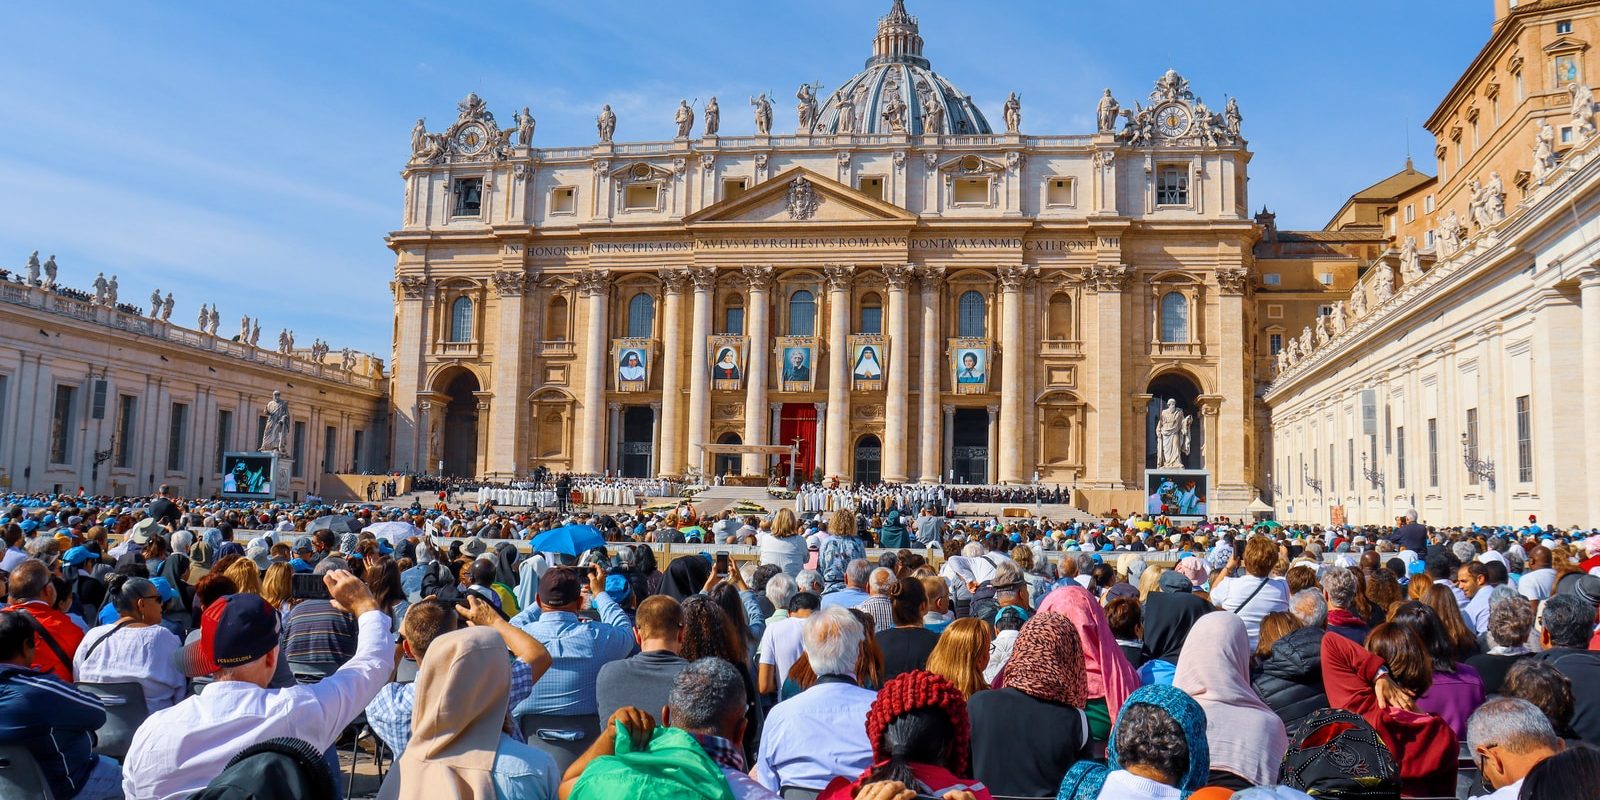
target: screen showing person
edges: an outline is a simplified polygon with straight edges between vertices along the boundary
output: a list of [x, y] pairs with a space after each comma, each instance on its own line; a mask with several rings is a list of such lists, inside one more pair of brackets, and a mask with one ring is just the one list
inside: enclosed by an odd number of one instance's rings
[[784, 349], [784, 357], [783, 380], [790, 382], [802, 382], [810, 380], [810, 353], [809, 348], [801, 347], [790, 347]]
[[864, 345], [859, 348], [852, 375], [859, 380], [879, 380], [882, 376], [882, 367], [877, 357], [876, 348], [870, 345]]
[[956, 379], [958, 384], [984, 384], [986, 379], [983, 361], [984, 351], [973, 349], [968, 349], [960, 352]]
[[271, 479], [272, 456], [225, 455], [222, 492], [226, 494], [247, 495], [271, 495], [273, 490]]
[[1151, 475], [1149, 481], [1146, 512], [1152, 515], [1179, 516], [1206, 516], [1207, 510], [1205, 475]]
[[724, 347], [719, 350], [713, 366], [713, 380], [738, 380], [740, 376], [737, 353], [733, 347]]
[[626, 382], [643, 382], [646, 378], [646, 370], [644, 356], [640, 350], [631, 349], [623, 351], [618, 374], [620, 380]]

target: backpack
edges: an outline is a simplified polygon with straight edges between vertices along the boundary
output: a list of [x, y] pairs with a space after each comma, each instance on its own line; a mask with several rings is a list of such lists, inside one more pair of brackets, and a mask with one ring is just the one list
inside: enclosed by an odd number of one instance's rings
[[678, 800], [733, 800], [733, 795], [722, 770], [687, 732], [675, 728], [656, 727], [649, 742], [636, 745], [626, 727], [618, 724], [614, 755], [597, 758], [588, 765], [569, 796], [569, 800], [655, 800], [660, 797]]

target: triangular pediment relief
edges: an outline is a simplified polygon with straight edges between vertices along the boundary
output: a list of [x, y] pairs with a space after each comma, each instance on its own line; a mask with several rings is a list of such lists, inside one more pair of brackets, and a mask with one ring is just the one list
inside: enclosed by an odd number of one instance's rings
[[611, 170], [607, 174], [614, 181], [619, 183], [636, 182], [669, 181], [674, 173], [668, 168], [642, 161], [628, 163]]
[[976, 175], [993, 175], [1003, 173], [1006, 169], [1005, 165], [995, 160], [975, 155], [968, 154], [951, 158], [938, 164], [937, 171], [947, 176]]
[[1589, 45], [1586, 41], [1570, 36], [1561, 36], [1544, 47], [1543, 51], [1548, 54], [1576, 51], [1586, 51]]
[[914, 223], [918, 218], [904, 209], [864, 194], [850, 187], [800, 167], [795, 167], [755, 186], [739, 197], [714, 204], [684, 218], [685, 225], [703, 225], [732, 223], [747, 224], [855, 223], [894, 222]]

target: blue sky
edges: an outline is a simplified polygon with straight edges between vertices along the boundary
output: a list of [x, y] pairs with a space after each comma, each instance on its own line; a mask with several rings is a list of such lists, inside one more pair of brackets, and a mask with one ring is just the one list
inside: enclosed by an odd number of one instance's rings
[[[619, 141], [670, 139], [678, 98], [723, 97], [725, 135], [754, 132], [742, 99], [763, 90], [777, 94], [777, 128], [793, 127], [792, 92], [802, 81], [821, 81], [828, 92], [860, 69], [888, 0], [720, 0], [556, 2], [321, 2], [282, 0], [271, 3], [8, 3], [0, 47], [0, 266], [17, 269], [32, 249], [57, 255], [64, 283], [86, 288], [97, 271], [119, 275], [122, 297], [143, 305], [155, 286], [176, 295], [175, 319], [192, 326], [200, 302], [218, 302], [226, 333], [244, 312], [261, 318], [265, 343], [287, 325], [306, 346], [315, 336], [389, 357], [391, 256], [382, 239], [400, 221], [403, 166], [411, 123], [422, 115], [436, 131], [453, 120], [460, 97], [477, 90], [507, 127], [514, 109], [532, 106], [542, 147], [593, 143], [593, 118], [602, 102], [617, 109]], [[1432, 141], [1420, 126], [1490, 34], [1491, 0], [1343, 0], [1337, 3], [1292, 3], [1281, 0], [1145, 0], [1137, 4], [1074, 0], [910, 0], [935, 68], [975, 98], [997, 125], [1006, 93], [1021, 92], [1026, 134], [1088, 133], [1096, 98], [1106, 86], [1126, 103], [1144, 96], [1165, 68], [1176, 67], [1213, 109], [1238, 96], [1252, 150], [1250, 202], [1276, 210], [1282, 227], [1320, 227], [1348, 195], [1404, 166], [1407, 129], [1419, 165], [1431, 171]]]

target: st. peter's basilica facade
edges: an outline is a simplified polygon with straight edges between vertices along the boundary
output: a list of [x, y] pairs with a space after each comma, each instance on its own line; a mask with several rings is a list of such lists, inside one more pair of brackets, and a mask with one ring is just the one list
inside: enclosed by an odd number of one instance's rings
[[[916, 21], [898, 0], [879, 24], [867, 68], [830, 92], [802, 85], [794, 107], [774, 110], [774, 98], [729, 98], [727, 113], [754, 114], [756, 136], [720, 136], [721, 107], [677, 109], [678, 138], [657, 142], [613, 142], [620, 121], [608, 106], [600, 111], [595, 145], [538, 147], [526, 108], [503, 130], [480, 97], [469, 95], [446, 130], [414, 130], [403, 224], [388, 240], [396, 254], [393, 467], [506, 480], [536, 468], [644, 476], [692, 473], [822, 475], [857, 481], [1075, 484], [1090, 511], [1142, 507], [1158, 466], [1199, 483], [1213, 514], [1240, 514], [1254, 497], [1257, 465], [1251, 253], [1260, 233], [1247, 211], [1247, 151], [1235, 103], [1211, 110], [1173, 70], [1136, 102], [1085, 97], [1098, 122], [1092, 134], [1026, 135], [1022, 104], [1013, 93], [994, 127], [970, 97], [930, 67]], [[794, 446], [794, 454], [713, 454], [705, 444]]]

